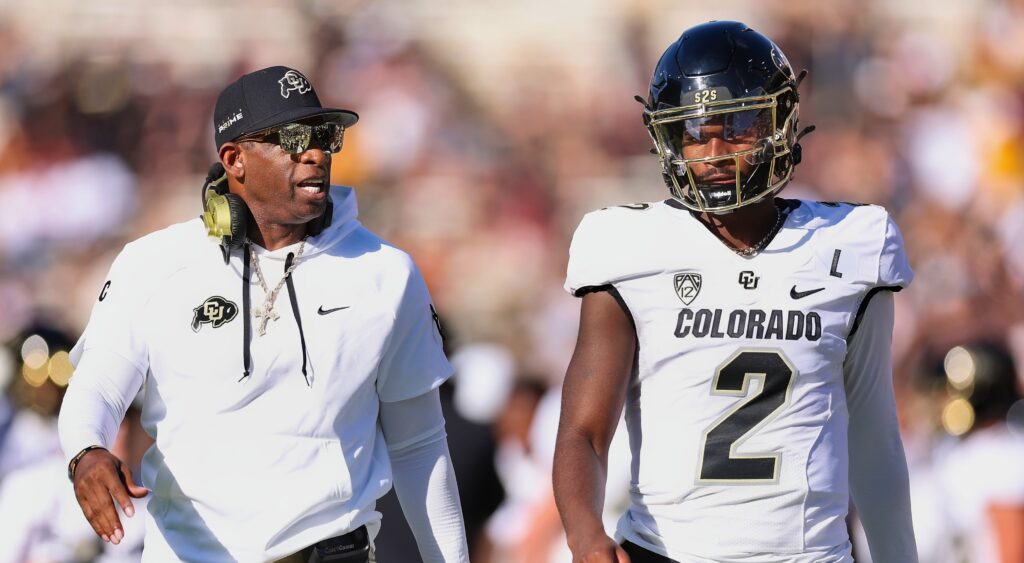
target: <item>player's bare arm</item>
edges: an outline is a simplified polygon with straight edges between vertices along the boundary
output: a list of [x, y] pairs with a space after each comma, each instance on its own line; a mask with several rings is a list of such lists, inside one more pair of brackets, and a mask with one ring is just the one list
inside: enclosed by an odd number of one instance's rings
[[605, 534], [601, 517], [603, 506], [609, 446], [622, 410], [636, 351], [635, 329], [631, 317], [608, 290], [585, 294], [582, 300], [580, 324], [576, 347], [565, 377], [553, 472], [555, 498], [575, 562], [628, 562], [629, 558], [615, 542]]
[[114, 502], [121, 506], [124, 513], [131, 518], [135, 514], [131, 498], [142, 498], [148, 494], [148, 489], [135, 484], [128, 466], [106, 449], [98, 448], [86, 452], [77, 463], [74, 470], [73, 481], [75, 494], [84, 514], [98, 536], [104, 540], [117, 544], [125, 537]]

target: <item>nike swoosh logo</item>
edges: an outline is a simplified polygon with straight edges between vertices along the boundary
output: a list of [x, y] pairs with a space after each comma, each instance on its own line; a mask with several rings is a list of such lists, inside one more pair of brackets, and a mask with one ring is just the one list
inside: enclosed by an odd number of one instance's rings
[[351, 306], [346, 306], [329, 309], [324, 309], [322, 305], [318, 308], [318, 315], [326, 315], [330, 313], [349, 308]]
[[790, 294], [791, 298], [795, 300], [803, 298], [822, 291], [826, 288], [823, 287], [806, 291], [797, 291], [795, 284], [791, 289]]

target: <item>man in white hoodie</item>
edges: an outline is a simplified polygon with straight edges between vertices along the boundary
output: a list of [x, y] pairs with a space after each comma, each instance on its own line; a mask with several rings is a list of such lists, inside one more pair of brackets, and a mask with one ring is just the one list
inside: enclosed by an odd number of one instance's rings
[[[155, 232], [127, 245], [115, 260], [86, 329], [72, 354], [77, 364], [60, 417], [61, 440], [78, 501], [98, 536], [116, 544], [124, 538], [119, 512], [132, 517], [131, 498], [152, 493], [146, 515], [145, 561], [372, 561], [372, 542], [381, 521], [374, 502], [394, 484], [424, 561], [468, 561], [462, 517], [436, 388], [451, 374], [429, 292], [410, 257], [359, 225], [353, 189], [329, 185], [332, 156], [341, 150], [344, 130], [359, 119], [352, 111], [323, 108], [310, 82], [297, 70], [273, 66], [243, 76], [220, 93], [213, 117], [219, 156], [203, 188], [204, 217]], [[142, 424], [156, 442], [143, 459], [141, 478], [146, 487], [136, 486], [124, 463], [108, 451], [125, 410], [140, 387], [144, 393]]]

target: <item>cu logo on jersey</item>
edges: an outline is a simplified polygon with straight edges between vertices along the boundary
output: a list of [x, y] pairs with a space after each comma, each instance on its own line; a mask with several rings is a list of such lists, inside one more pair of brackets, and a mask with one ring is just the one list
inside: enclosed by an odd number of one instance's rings
[[759, 277], [752, 271], [743, 271], [739, 273], [738, 283], [748, 290], [752, 290], [757, 288], [759, 280]]
[[289, 70], [279, 81], [281, 88], [281, 95], [285, 98], [289, 98], [291, 90], [298, 91], [299, 94], [305, 94], [311, 90], [311, 86], [304, 76], [295, 71]]
[[696, 273], [677, 273], [674, 277], [674, 286], [677, 296], [682, 300], [685, 305], [690, 305], [696, 298], [699, 293], [702, 286], [702, 279], [700, 274]]
[[238, 312], [238, 308], [236, 304], [219, 296], [214, 296], [209, 298], [201, 305], [194, 309], [194, 316], [191, 325], [193, 331], [197, 333], [203, 324], [212, 324], [213, 328], [218, 328], [229, 322], [235, 318]]

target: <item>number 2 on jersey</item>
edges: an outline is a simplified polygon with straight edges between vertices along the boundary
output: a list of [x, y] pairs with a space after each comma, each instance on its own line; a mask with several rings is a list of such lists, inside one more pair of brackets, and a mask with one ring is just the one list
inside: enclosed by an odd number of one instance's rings
[[716, 395], [747, 397], [751, 380], [760, 379], [760, 389], [721, 418], [706, 431], [702, 441], [697, 482], [701, 484], [764, 484], [777, 482], [781, 457], [779, 453], [738, 454], [735, 450], [751, 435], [766, 424], [788, 403], [792, 381], [796, 371], [786, 357], [779, 350], [742, 350], [719, 367], [712, 383], [711, 394]]

